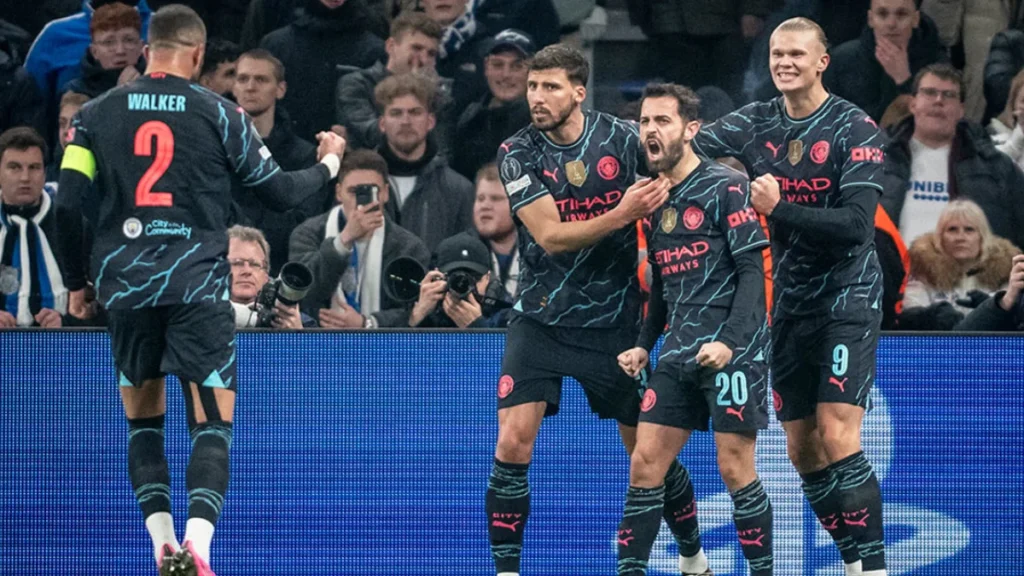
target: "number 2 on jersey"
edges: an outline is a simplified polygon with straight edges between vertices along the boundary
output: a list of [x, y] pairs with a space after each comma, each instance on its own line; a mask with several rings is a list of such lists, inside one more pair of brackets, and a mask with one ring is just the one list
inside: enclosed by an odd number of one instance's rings
[[149, 121], [142, 125], [136, 132], [134, 142], [134, 155], [149, 157], [154, 155], [153, 142], [155, 138], [155, 157], [153, 162], [137, 184], [135, 195], [135, 206], [140, 207], [171, 207], [173, 203], [173, 195], [168, 192], [153, 192], [153, 188], [169, 167], [173, 159], [174, 153], [174, 137], [169, 125], [159, 121]]

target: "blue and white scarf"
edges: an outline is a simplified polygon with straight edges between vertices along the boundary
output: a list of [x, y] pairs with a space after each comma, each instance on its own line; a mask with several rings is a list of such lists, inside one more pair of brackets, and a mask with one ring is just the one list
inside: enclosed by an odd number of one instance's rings
[[455, 53], [473, 38], [477, 32], [476, 11], [483, 5], [486, 0], [468, 0], [466, 8], [466, 12], [445, 29], [440, 45], [439, 61]]
[[[15, 268], [19, 273], [19, 289], [16, 294], [6, 295], [0, 294], [0, 301], [4, 309], [16, 317], [18, 326], [28, 327], [35, 325], [35, 314], [42, 308], [50, 308], [63, 315], [67, 314], [68, 295], [57, 260], [46, 235], [40, 225], [50, 212], [52, 205], [49, 195], [44, 193], [41, 197], [41, 204], [37, 213], [29, 219], [10, 213], [0, 204], [0, 262]], [[13, 241], [8, 239], [16, 234]], [[32, 281], [35, 277], [38, 286]]]

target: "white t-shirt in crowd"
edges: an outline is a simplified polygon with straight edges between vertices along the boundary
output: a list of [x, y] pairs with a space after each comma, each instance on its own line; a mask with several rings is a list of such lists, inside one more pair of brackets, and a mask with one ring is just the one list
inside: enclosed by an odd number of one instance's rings
[[906, 194], [899, 222], [899, 230], [905, 244], [909, 246], [915, 239], [923, 234], [934, 231], [940, 215], [950, 200], [949, 193], [949, 158], [951, 150], [950, 145], [939, 148], [931, 148], [913, 138], [909, 142], [912, 160], [910, 186]]
[[415, 188], [417, 176], [391, 176], [395, 186], [396, 198], [399, 209], [401, 209], [405, 201]]

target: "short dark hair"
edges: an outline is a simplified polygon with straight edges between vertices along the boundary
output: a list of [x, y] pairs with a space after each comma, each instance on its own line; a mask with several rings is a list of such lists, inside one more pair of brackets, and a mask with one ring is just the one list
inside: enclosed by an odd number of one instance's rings
[[576, 49], [563, 44], [554, 44], [544, 48], [535, 55], [530, 64], [529, 71], [538, 71], [558, 69], [564, 70], [572, 84], [585, 86], [588, 82], [590, 71], [590, 65], [583, 53]]
[[404, 11], [392, 21], [390, 29], [390, 37], [398, 41], [406, 34], [412, 32], [417, 32], [433, 39], [440, 41], [444, 32], [444, 28], [439, 24], [428, 17], [425, 13], [412, 11]]
[[237, 61], [241, 53], [240, 47], [236, 44], [228, 40], [220, 38], [213, 38], [208, 41], [206, 47], [201, 75], [202, 76], [216, 72], [220, 64], [233, 62]]
[[45, 140], [33, 128], [25, 126], [11, 128], [0, 134], [0, 160], [8, 149], [23, 151], [33, 148], [39, 148], [44, 159], [47, 157], [47, 150]]
[[963, 75], [961, 71], [949, 64], [940, 62], [928, 65], [919, 71], [915, 76], [913, 81], [912, 90], [913, 94], [917, 96], [921, 81], [926, 75], [933, 75], [940, 79], [948, 81], [957, 84], [959, 92], [959, 98], [961, 103], [965, 101], [966, 93], [966, 88]]
[[206, 43], [206, 27], [199, 15], [190, 7], [179, 4], [171, 4], [158, 9], [150, 18], [148, 34], [148, 42], [151, 49], [174, 49], [184, 47], [195, 47]]
[[272, 65], [276, 81], [281, 82], [285, 81], [286, 70], [284, 64], [270, 52], [264, 49], [259, 48], [245, 51], [236, 59], [240, 61], [244, 58], [246, 58], [268, 62]]
[[340, 185], [347, 175], [352, 172], [358, 170], [367, 170], [377, 172], [381, 176], [386, 185], [389, 180], [389, 176], [387, 163], [381, 155], [375, 151], [368, 149], [361, 149], [346, 152], [340, 166], [337, 182]]
[[680, 116], [684, 122], [699, 120], [700, 108], [700, 99], [692, 89], [678, 84], [668, 83], [650, 83], [645, 87], [641, 97], [641, 107], [644, 100], [648, 98], [668, 97], [673, 98], [677, 101], [677, 109]]
[[430, 113], [434, 113], [435, 109], [437, 94], [436, 84], [431, 80], [419, 74], [405, 73], [407, 74], [393, 75], [389, 76], [377, 84], [374, 91], [375, 100], [378, 108], [381, 113], [397, 98], [408, 95], [412, 96], [419, 100]]

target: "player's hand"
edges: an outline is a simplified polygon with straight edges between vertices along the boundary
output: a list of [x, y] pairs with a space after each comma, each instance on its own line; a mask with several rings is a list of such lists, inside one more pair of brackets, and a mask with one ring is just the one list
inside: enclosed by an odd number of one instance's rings
[[719, 370], [726, 366], [731, 360], [733, 356], [733, 352], [728, 346], [721, 342], [716, 341], [703, 345], [698, 352], [695, 359], [699, 365], [714, 369]]
[[298, 305], [288, 306], [277, 300], [274, 309], [275, 314], [271, 323], [273, 328], [282, 329], [302, 329], [303, 327], [301, 316]]
[[409, 324], [412, 327], [416, 327], [428, 316], [434, 311], [439, 303], [444, 297], [447, 291], [447, 283], [444, 279], [444, 275], [435, 269], [427, 273], [420, 285], [419, 297], [410, 313]]
[[756, 211], [762, 215], [769, 216], [781, 200], [779, 184], [773, 175], [769, 174], [765, 174], [750, 182], [751, 202]]
[[123, 69], [118, 78], [117, 85], [120, 86], [129, 83], [133, 81], [141, 76], [140, 72], [136, 69], [134, 65], [129, 65]]
[[317, 156], [318, 161], [322, 160], [327, 154], [333, 154], [337, 156], [339, 160], [343, 158], [347, 143], [345, 139], [334, 131], [328, 132], [319, 132], [316, 136], [318, 141]]
[[751, 40], [755, 38], [760, 34], [764, 27], [764, 20], [756, 15], [745, 14], [741, 16], [740, 24], [743, 37], [747, 40]]
[[883, 37], [876, 37], [876, 42], [875, 57], [886, 73], [897, 85], [902, 84], [911, 78], [911, 74], [908, 54], [906, 48], [901, 48], [891, 41]]
[[35, 321], [43, 328], [62, 328], [62, 318], [60, 314], [54, 310], [46, 308], [42, 308], [39, 313], [35, 315]]
[[384, 215], [379, 202], [374, 202], [370, 204], [357, 205], [355, 213], [348, 218], [344, 227], [340, 235], [342, 243], [346, 246], [350, 246], [355, 241], [365, 237], [377, 229], [383, 226], [384, 222]]
[[651, 178], [639, 180], [629, 187], [621, 200], [615, 209], [622, 212], [627, 223], [631, 223], [641, 219], [652, 213], [664, 203], [668, 198], [670, 186], [669, 180], [665, 178], [649, 179]]
[[627, 375], [634, 377], [638, 376], [642, 370], [646, 367], [649, 362], [649, 352], [641, 347], [635, 347], [619, 354], [617, 358], [619, 365]]
[[365, 324], [365, 318], [345, 301], [335, 293], [333, 300], [333, 306], [329, 309], [321, 309], [319, 313], [320, 326], [325, 328], [340, 329], [364, 328]]
[[76, 318], [83, 320], [88, 320], [93, 318], [95, 314], [95, 307], [92, 305], [94, 301], [90, 302], [87, 298], [86, 289], [70, 291], [68, 295], [69, 299], [68, 304], [68, 313]]
[[460, 328], [464, 329], [482, 316], [482, 308], [476, 300], [474, 294], [471, 293], [465, 301], [449, 293], [445, 297], [443, 305], [443, 309], [446, 315]]
[[17, 322], [16, 317], [6, 311], [0, 310], [0, 328], [13, 328], [17, 327]]
[[1007, 289], [999, 304], [1004, 310], [1008, 311], [1012, 310], [1024, 292], [1024, 255], [1018, 255], [1013, 258], [1013, 264], [1010, 275]]

